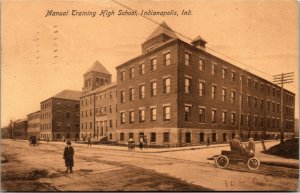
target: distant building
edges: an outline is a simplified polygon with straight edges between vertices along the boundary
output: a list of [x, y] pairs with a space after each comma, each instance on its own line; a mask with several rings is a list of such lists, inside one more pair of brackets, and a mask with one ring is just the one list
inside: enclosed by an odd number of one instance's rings
[[80, 139], [86, 139], [90, 137], [100, 140], [102, 138], [107, 137], [109, 141], [114, 139], [113, 135], [116, 129], [117, 125], [117, 121], [116, 116], [117, 112], [117, 108], [116, 104], [117, 96], [116, 83], [111, 83], [111, 75], [100, 62], [96, 61], [88, 70], [84, 75], [84, 81], [83, 94], [80, 99], [81, 102], [80, 107], [80, 122], [81, 126], [80, 131]]
[[32, 136], [36, 136], [36, 137], [40, 138], [40, 127], [41, 119], [40, 121], [41, 112], [39, 111], [37, 111], [27, 115], [28, 127], [27, 131], [28, 135], [28, 137]]
[[2, 128], [1, 129], [1, 139], [12, 139], [12, 128], [10, 126], [6, 126]]
[[80, 91], [65, 90], [46, 100], [41, 102], [41, 128], [40, 135], [41, 139], [57, 140], [70, 139], [74, 140], [76, 136], [79, 140], [79, 133], [80, 129], [79, 127], [80, 117], [79, 119], [80, 104], [79, 100], [81, 93]]
[[26, 140], [28, 139], [27, 130], [27, 119], [20, 119], [18, 120], [13, 122], [12, 137], [14, 139], [21, 139]]

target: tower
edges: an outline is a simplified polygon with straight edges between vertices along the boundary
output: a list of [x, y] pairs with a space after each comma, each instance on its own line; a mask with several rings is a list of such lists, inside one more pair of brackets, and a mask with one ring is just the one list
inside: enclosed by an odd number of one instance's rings
[[84, 94], [85, 94], [94, 90], [100, 87], [111, 83], [111, 75], [105, 67], [98, 61], [96, 61], [87, 71], [84, 75], [84, 83], [83, 90]]

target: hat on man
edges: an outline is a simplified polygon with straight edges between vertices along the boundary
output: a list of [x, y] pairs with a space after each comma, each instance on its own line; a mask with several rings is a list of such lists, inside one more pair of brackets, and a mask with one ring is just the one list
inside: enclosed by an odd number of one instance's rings
[[234, 139], [235, 138], [239, 138], [239, 135], [235, 135]]
[[71, 142], [69, 141], [66, 142], [67, 145], [71, 145]]
[[253, 138], [249, 138], [249, 140], [253, 140]]

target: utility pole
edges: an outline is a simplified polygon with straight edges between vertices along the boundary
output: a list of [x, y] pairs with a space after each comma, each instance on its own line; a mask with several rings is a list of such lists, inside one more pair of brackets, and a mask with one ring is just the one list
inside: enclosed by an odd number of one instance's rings
[[242, 115], [242, 107], [243, 93], [242, 89], [243, 79], [243, 74], [241, 74], [240, 77], [240, 99], [239, 104], [240, 102], [239, 107], [239, 135], [241, 138], [241, 123], [242, 119], [241, 121]]
[[282, 144], [284, 140], [284, 136], [283, 119], [283, 88], [284, 84], [291, 83], [292, 83], [295, 81], [293, 80], [294, 76], [294, 72], [289, 72], [291, 73], [283, 73], [275, 75], [273, 75], [273, 83], [281, 86], [280, 107], [280, 126], [281, 138], [281, 142]]

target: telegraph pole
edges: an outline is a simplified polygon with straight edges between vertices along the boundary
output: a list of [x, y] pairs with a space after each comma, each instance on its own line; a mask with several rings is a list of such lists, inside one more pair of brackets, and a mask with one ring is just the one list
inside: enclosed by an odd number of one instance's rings
[[292, 83], [295, 81], [293, 80], [294, 76], [294, 72], [289, 72], [291, 73], [283, 73], [275, 75], [273, 75], [273, 83], [281, 86], [280, 107], [280, 126], [281, 138], [281, 142], [282, 144], [284, 140], [284, 136], [283, 119], [283, 88], [284, 84], [291, 83]]

